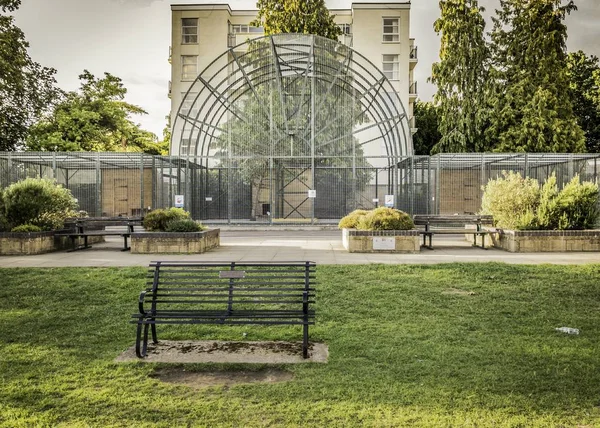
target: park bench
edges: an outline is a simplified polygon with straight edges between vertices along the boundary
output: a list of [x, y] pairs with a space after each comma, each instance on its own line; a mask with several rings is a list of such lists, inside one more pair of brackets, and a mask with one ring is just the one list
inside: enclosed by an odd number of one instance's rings
[[308, 325], [314, 325], [315, 311], [308, 306], [314, 303], [314, 282], [316, 267], [315, 262], [274, 262], [266, 263], [244, 262], [178, 262], [156, 261], [149, 265], [147, 288], [139, 295], [139, 313], [133, 315], [132, 323], [137, 323], [136, 354], [140, 359], [147, 355], [149, 329], [154, 343], [158, 343], [156, 326], [160, 324], [202, 324], [235, 325], [253, 324], [264, 325], [301, 325], [303, 329], [303, 357], [308, 359]]
[[[493, 232], [481, 228], [485, 225], [493, 226], [493, 216], [489, 215], [468, 215], [415, 215], [413, 218], [414, 224], [425, 228], [418, 231], [423, 237], [423, 246], [432, 249], [432, 238], [434, 234], [473, 234], [473, 246], [477, 246], [477, 237], [481, 235], [481, 247], [485, 249], [485, 236]], [[466, 228], [467, 225], [474, 225], [474, 228]], [[428, 239], [429, 245], [426, 244]]]
[[[124, 245], [122, 251], [126, 251], [130, 249], [128, 245], [128, 239], [134, 231], [134, 226], [142, 226], [142, 218], [112, 217], [100, 217], [96, 218], [82, 218], [66, 224], [69, 229], [57, 234], [57, 236], [67, 236], [71, 239], [72, 247], [69, 251], [75, 251], [92, 247], [88, 243], [88, 237], [93, 236], [121, 236], [124, 240]], [[116, 230], [114, 227], [120, 227]], [[80, 242], [83, 238], [83, 244]]]

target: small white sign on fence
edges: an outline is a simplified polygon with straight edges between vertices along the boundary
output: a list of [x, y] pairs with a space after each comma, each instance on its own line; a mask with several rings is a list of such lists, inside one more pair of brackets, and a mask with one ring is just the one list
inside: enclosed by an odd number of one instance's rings
[[174, 202], [174, 206], [178, 208], [183, 208], [184, 206], [184, 195], [175, 195]]

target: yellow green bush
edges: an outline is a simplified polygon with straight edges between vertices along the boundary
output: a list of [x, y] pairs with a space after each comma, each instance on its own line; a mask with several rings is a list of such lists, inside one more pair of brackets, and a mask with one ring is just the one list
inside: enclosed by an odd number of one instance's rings
[[358, 209], [353, 211], [349, 214], [341, 219], [338, 225], [340, 229], [348, 228], [349, 229], [355, 229], [360, 219], [361, 218], [366, 215], [370, 211], [361, 209]]
[[554, 174], [547, 179], [541, 187], [536, 179], [528, 178], [523, 178], [520, 174], [512, 172], [503, 172], [503, 176], [494, 180], [490, 180], [484, 188], [481, 214], [493, 214], [495, 225], [500, 228], [512, 229], [549, 230], [577, 230], [593, 228], [598, 220], [598, 185], [591, 182], [580, 182], [579, 176], [575, 176], [563, 189], [559, 191], [556, 178]]

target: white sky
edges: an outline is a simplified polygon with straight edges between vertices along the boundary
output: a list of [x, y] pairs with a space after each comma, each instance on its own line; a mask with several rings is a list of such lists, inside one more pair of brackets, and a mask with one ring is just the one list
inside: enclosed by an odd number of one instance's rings
[[[17, 25], [22, 28], [30, 45], [30, 54], [35, 61], [58, 70], [57, 79], [60, 87], [66, 90], [76, 90], [79, 85], [78, 76], [86, 68], [99, 77], [106, 71], [122, 78], [128, 92], [126, 100], [145, 109], [149, 114], [134, 119], [144, 127], [160, 136], [166, 123], [165, 117], [170, 111], [170, 101], [167, 96], [170, 66], [167, 61], [170, 42], [170, 3], [227, 3], [227, 1], [157, 0], [25, 0], [16, 15]], [[439, 41], [433, 30], [433, 23], [439, 15], [438, 0], [413, 0], [411, 12], [411, 34], [419, 48], [419, 63], [415, 71], [415, 79], [419, 84], [419, 95], [422, 100], [430, 100], [435, 90], [433, 86], [426, 83], [432, 63], [438, 59]], [[600, 57], [600, 0], [576, 0], [579, 10], [568, 18], [569, 37], [568, 44], [570, 50], [581, 50]], [[231, 9], [255, 9], [255, 0], [231, 0]], [[326, 0], [329, 8], [350, 8], [350, 0]], [[498, 6], [499, 0], [480, 0], [480, 4], [487, 8], [486, 17]]]

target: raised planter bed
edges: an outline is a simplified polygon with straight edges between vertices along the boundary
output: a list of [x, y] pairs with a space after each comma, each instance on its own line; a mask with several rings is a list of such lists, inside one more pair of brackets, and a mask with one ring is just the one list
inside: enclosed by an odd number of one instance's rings
[[375, 231], [361, 231], [353, 229], [342, 229], [342, 233], [343, 245], [348, 252], [377, 253], [416, 253], [420, 252], [420, 238], [418, 230], [397, 230]]
[[213, 229], [200, 232], [149, 232], [131, 233], [131, 253], [144, 254], [171, 253], [203, 253], [213, 248], [220, 246], [220, 229]]
[[[0, 255], [33, 255], [68, 249], [71, 245], [69, 238], [64, 236], [56, 236], [57, 231], [46, 231], [42, 232], [0, 232]], [[104, 237], [96, 237], [89, 242], [104, 242]]]
[[511, 252], [523, 253], [534, 252], [585, 252], [600, 251], [600, 230], [555, 231], [507, 230], [498, 229], [496, 233], [490, 234], [494, 247], [502, 249]]

